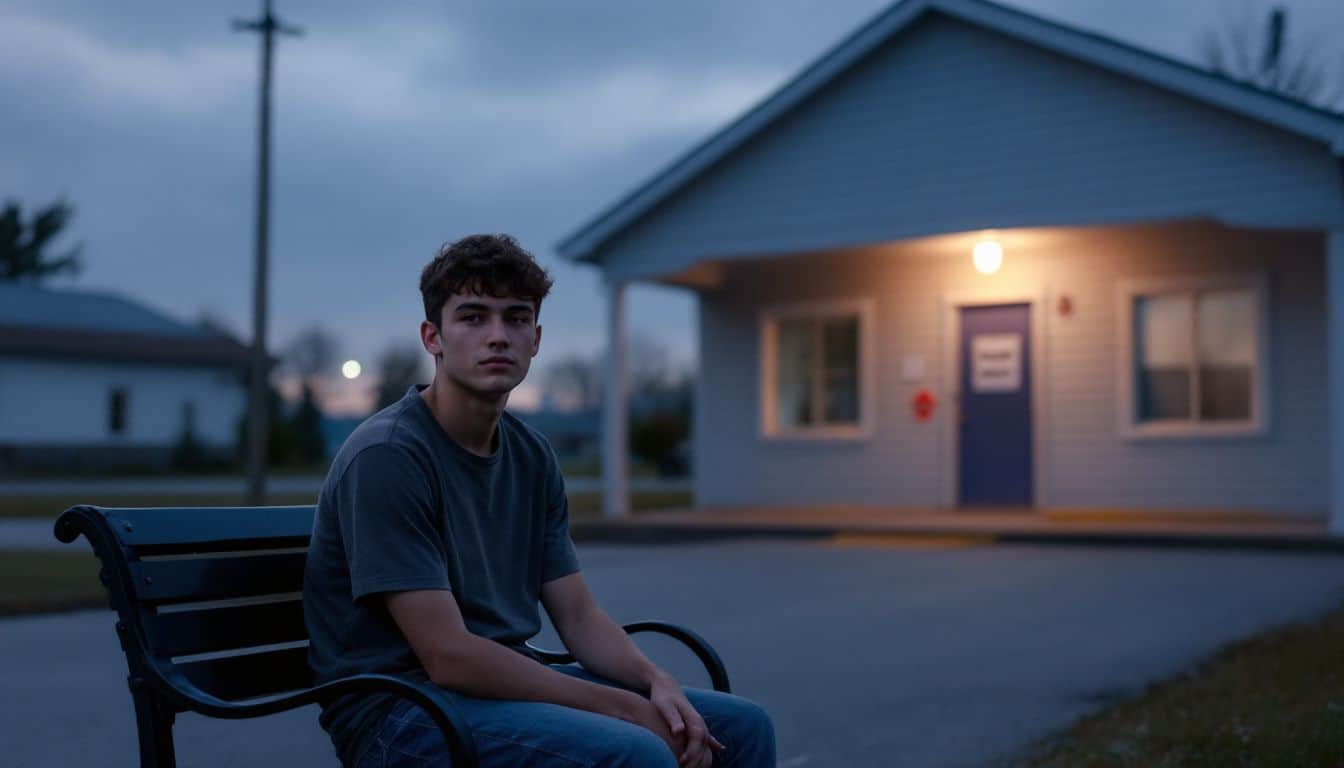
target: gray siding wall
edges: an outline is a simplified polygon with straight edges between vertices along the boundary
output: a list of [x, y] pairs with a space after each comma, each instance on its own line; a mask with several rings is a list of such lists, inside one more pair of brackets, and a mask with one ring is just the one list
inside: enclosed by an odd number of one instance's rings
[[[1163, 509], [1231, 509], [1291, 515], [1323, 515], [1329, 494], [1323, 237], [1315, 235], [1255, 232], [1187, 224], [1124, 229], [1006, 232], [1004, 269], [992, 277], [979, 276], [971, 267], [968, 248], [935, 239], [868, 249], [735, 264], [722, 290], [700, 295], [701, 388], [695, 428], [695, 502], [703, 506], [830, 504], [931, 506], [939, 504], [943, 480], [941, 453], [950, 387], [942, 381], [941, 300], [947, 294], [992, 296], [999, 292], [1045, 291], [1048, 317], [1032, 317], [1045, 326], [1044, 359], [1049, 396], [1044, 454], [1048, 485], [1037, 493], [1049, 508], [1116, 507]], [[1123, 279], [1260, 270], [1270, 278], [1271, 428], [1266, 437], [1127, 441], [1118, 432], [1119, 365], [1117, 284]], [[877, 392], [874, 436], [860, 441], [775, 441], [760, 437], [760, 309], [774, 303], [870, 297], [876, 304]], [[910, 414], [909, 398], [923, 385], [934, 390], [942, 404], [932, 422], [920, 423]], [[929, 377], [919, 384], [900, 381], [901, 358], [909, 353], [925, 356]], [[1072, 298], [1074, 313], [1064, 318], [1052, 309], [1061, 294]]]
[[1081, 225], [1211, 217], [1236, 225], [1326, 228], [1344, 223], [1339, 175], [1328, 148], [1279, 130], [935, 14], [895, 38], [609, 241], [597, 255], [610, 278], [644, 278], [671, 273], [704, 259], [828, 248], [993, 227]]

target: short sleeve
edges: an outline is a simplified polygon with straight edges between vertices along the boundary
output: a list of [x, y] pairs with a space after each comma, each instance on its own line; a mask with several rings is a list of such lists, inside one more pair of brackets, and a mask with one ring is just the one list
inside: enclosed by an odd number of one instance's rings
[[545, 527], [541, 582], [545, 583], [579, 571], [580, 565], [569, 531], [568, 500], [558, 462], [549, 451], [548, 473], [550, 478]]
[[450, 589], [447, 567], [447, 546], [441, 533], [428, 472], [406, 451], [391, 446], [377, 445], [365, 449], [353, 459], [336, 486], [338, 514], [351, 582], [352, 598], [356, 600], [369, 594], [420, 589]]

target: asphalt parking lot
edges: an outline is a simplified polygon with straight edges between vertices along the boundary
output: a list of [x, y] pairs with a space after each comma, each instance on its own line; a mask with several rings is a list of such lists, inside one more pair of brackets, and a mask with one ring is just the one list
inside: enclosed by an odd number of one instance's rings
[[[795, 542], [740, 541], [689, 546], [583, 546], [586, 577], [610, 613], [621, 622], [656, 617], [687, 625], [713, 642], [728, 665], [736, 692], [762, 703], [775, 717], [782, 766], [969, 766], [999, 760], [1110, 701], [1137, 693], [1146, 683], [1178, 673], [1232, 640], [1277, 625], [1318, 615], [1344, 598], [1344, 561], [1338, 555], [1065, 547], [984, 546], [916, 548]], [[97, 611], [0, 621], [0, 736], [7, 766], [137, 766], [138, 762], [124, 662], [114, 638], [111, 613]], [[253, 721], [219, 721], [181, 714], [176, 732], [179, 764], [182, 768], [267, 765], [332, 766], [337, 763], [311, 708]], [[667, 640], [642, 642], [650, 654], [693, 685], [706, 683], [694, 660]]]

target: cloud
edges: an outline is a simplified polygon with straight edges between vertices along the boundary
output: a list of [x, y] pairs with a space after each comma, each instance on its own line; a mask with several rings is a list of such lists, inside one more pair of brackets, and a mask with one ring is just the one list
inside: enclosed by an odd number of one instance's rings
[[169, 116], [208, 112], [237, 99], [239, 94], [253, 85], [249, 64], [255, 65], [238, 51], [214, 45], [189, 45], [173, 51], [126, 48], [104, 41], [77, 27], [15, 11], [0, 9], [0, 69], [9, 73], [11, 78], [57, 79], [67, 87], [50, 93], [51, 97], [69, 100], [72, 96], [97, 107], [128, 111], [147, 109]]
[[474, 178], [502, 186], [517, 185], [521, 179], [582, 166], [598, 155], [617, 155], [637, 144], [672, 137], [692, 137], [711, 130], [765, 94], [781, 73], [772, 70], [692, 68], [654, 65], [583, 69], [558, 76], [480, 83], [447, 62], [425, 75], [420, 55], [447, 46], [413, 38], [397, 50], [361, 55], [362, 46], [347, 46], [336, 40], [312, 51], [294, 52], [286, 62], [285, 89], [294, 131], [312, 142], [357, 146], [380, 143], [380, 156], [392, 155], [393, 166], [425, 169], [439, 162], [454, 168], [469, 167]]

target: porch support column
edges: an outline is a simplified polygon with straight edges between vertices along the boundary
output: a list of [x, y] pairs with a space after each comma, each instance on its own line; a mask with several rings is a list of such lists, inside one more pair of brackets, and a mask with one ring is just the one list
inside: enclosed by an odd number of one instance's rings
[[603, 515], [609, 519], [628, 515], [628, 453], [625, 300], [626, 282], [607, 281], [608, 301], [607, 345], [603, 399], [602, 472], [603, 480]]
[[1327, 301], [1328, 321], [1327, 334], [1329, 425], [1330, 434], [1329, 469], [1330, 491], [1328, 521], [1330, 534], [1344, 535], [1344, 229], [1336, 229], [1328, 232], [1326, 251], [1327, 270]]

